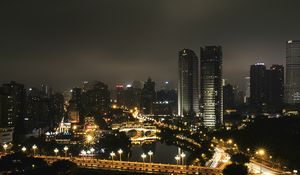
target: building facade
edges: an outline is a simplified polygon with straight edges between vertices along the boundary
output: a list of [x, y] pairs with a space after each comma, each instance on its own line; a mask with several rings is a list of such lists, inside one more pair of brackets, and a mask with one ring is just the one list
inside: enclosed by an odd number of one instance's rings
[[266, 74], [266, 78], [267, 78], [265, 82], [267, 83], [266, 88], [266, 101], [268, 106], [268, 110], [271, 112], [281, 112], [282, 108], [283, 108], [284, 88], [284, 67], [281, 65], [272, 65], [269, 70], [267, 70]]
[[266, 106], [266, 82], [265, 84], [266, 76], [266, 67], [264, 63], [257, 63], [253, 65], [251, 65], [250, 70], [250, 104], [257, 113], [261, 113], [263, 109], [263, 106]]
[[221, 46], [207, 46], [201, 47], [200, 70], [201, 70], [200, 79], [200, 95], [201, 115], [203, 116], [204, 124], [207, 127], [213, 129], [222, 126], [223, 122], [223, 98], [222, 75], [222, 50]]
[[296, 104], [300, 103], [300, 40], [288, 40], [286, 44], [286, 75], [285, 96], [285, 102], [289, 104]]
[[144, 114], [153, 114], [154, 112], [154, 103], [156, 99], [155, 84], [155, 82], [150, 79], [152, 78], [148, 78], [148, 79], [145, 83], [141, 93], [141, 112]]
[[181, 116], [188, 116], [186, 115], [193, 116], [199, 114], [199, 70], [199, 63], [198, 58], [195, 53], [191, 50], [187, 49], [184, 49], [179, 52], [178, 68], [179, 72], [178, 77], [178, 115]]

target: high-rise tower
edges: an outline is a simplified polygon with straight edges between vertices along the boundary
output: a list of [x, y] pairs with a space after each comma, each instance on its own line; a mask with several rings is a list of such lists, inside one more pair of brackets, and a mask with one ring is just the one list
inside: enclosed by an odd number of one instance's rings
[[261, 113], [263, 110], [263, 106], [266, 106], [266, 67], [264, 63], [256, 63], [255, 65], [251, 65], [250, 70], [250, 103], [253, 108], [257, 113]]
[[201, 110], [204, 121], [204, 126], [211, 128], [216, 128], [220, 127], [223, 123], [223, 99], [222, 76], [222, 50], [221, 46], [207, 46], [201, 47], [200, 70], [201, 70], [200, 81], [200, 88], [201, 96], [200, 98]]
[[198, 114], [199, 112], [199, 77], [198, 73], [199, 67], [199, 63], [198, 58], [195, 53], [191, 50], [187, 49], [182, 49], [184, 50], [179, 51], [178, 70], [179, 70], [178, 89], [178, 115], [181, 116], [194, 116]]
[[286, 44], [286, 77], [285, 94], [284, 92], [285, 98], [285, 102], [289, 104], [295, 104], [300, 103], [300, 40], [288, 40]]

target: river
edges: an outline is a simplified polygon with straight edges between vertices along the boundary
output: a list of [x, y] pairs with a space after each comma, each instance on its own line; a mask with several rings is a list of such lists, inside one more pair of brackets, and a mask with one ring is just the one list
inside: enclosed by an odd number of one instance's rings
[[[129, 160], [132, 161], [143, 161], [141, 157], [141, 156], [143, 153], [147, 154], [151, 149], [152, 153], [153, 151], [152, 162], [160, 163], [163, 163], [176, 164], [175, 156], [178, 155], [178, 147], [173, 145], [168, 145], [159, 141], [158, 141], [151, 144], [144, 144], [136, 145], [132, 145], [131, 150], [131, 154]], [[183, 151], [186, 155], [187, 158], [190, 154], [189, 152], [188, 152], [183, 150]], [[145, 157], [145, 162], [149, 162], [149, 155], [147, 155], [146, 159]]]

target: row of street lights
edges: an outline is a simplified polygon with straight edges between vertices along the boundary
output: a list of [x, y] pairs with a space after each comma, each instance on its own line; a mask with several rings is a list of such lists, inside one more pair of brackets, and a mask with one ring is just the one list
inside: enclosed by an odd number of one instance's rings
[[[39, 148], [34, 144], [32, 147], [33, 152], [33, 156], [37, 155], [36, 154], [36, 150]], [[27, 150], [27, 149], [24, 145], [21, 149], [21, 150], [24, 154]]]
[[[149, 155], [149, 162], [152, 163], [152, 157], [154, 153], [150, 150], [147, 154]], [[120, 160], [121, 161], [122, 161], [122, 157], [123, 151], [124, 150], [120, 149], [116, 152], [119, 154]], [[110, 155], [112, 159], [113, 162], [114, 160], [115, 155], [116, 157], [116, 153], [112, 151], [110, 154]], [[144, 163], [145, 163], [145, 160], [147, 156], [144, 152], [143, 154], [142, 152], [141, 157], [142, 158]]]
[[184, 164], [184, 159], [186, 156], [186, 154], [184, 153], [179, 154], [181, 155], [176, 155], [175, 158], [177, 165], [179, 165], [180, 159], [183, 166]]
[[[67, 157], [67, 153], [69, 149], [66, 145], [63, 149], [65, 154], [65, 157]], [[57, 148], [55, 148], [54, 151], [54, 152], [57, 157], [58, 152], [59, 154], [59, 149]]]
[[84, 156], [92, 154], [96, 151], [95, 150], [94, 148], [90, 148], [90, 149], [86, 151], [87, 150], [82, 150], [81, 153], [82, 156]]

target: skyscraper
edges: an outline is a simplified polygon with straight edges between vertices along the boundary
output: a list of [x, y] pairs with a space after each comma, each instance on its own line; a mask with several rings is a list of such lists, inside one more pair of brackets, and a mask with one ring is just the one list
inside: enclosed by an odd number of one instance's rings
[[141, 110], [143, 114], [153, 114], [154, 110], [154, 103], [156, 99], [155, 84], [155, 82], [150, 79], [152, 78], [148, 78], [148, 80], [146, 81], [142, 90], [141, 99]]
[[280, 112], [283, 106], [283, 98], [284, 92], [283, 88], [284, 80], [284, 67], [281, 65], [272, 65], [268, 71], [267, 69], [266, 76], [267, 80], [266, 81], [267, 85], [266, 90], [267, 91], [266, 98], [267, 104], [271, 112]]
[[248, 76], [244, 78], [245, 82], [244, 91], [245, 91], [244, 102], [245, 104], [249, 104], [250, 94], [250, 76], [249, 78]]
[[14, 131], [15, 139], [19, 140], [19, 139], [23, 138], [20, 136], [23, 135], [25, 130], [24, 125], [25, 118], [26, 112], [25, 113], [26, 92], [23, 84], [15, 83], [17, 82], [12, 81], [12, 82], [5, 84], [3, 84], [2, 88], [2, 92], [1, 92], [5, 99], [3, 99], [3, 105], [1, 113], [2, 117], [2, 121], [5, 127], [15, 127]]
[[264, 63], [256, 63], [255, 65], [251, 65], [250, 70], [250, 103], [253, 108], [256, 112], [261, 113], [262, 111], [263, 105], [266, 105], [266, 82], [265, 84], [266, 76], [266, 67]]
[[193, 116], [199, 113], [199, 79], [198, 81], [199, 75], [198, 77], [199, 63], [198, 58], [195, 53], [191, 50], [187, 49], [184, 49], [179, 52], [178, 68], [179, 72], [178, 83], [178, 115], [181, 116], [187, 116], [185, 115]]
[[232, 85], [230, 84], [225, 84], [227, 85], [223, 86], [223, 95], [224, 109], [229, 109], [233, 107], [234, 107], [235, 96], [234, 95], [234, 89]]
[[223, 99], [222, 76], [222, 50], [221, 46], [207, 46], [201, 47], [200, 70], [201, 70], [200, 81], [200, 98], [201, 110], [203, 117], [204, 121], [204, 125], [209, 128], [216, 128], [220, 127], [223, 123]]
[[300, 103], [300, 40], [288, 40], [286, 44], [286, 78], [285, 95], [285, 99], [286, 103], [291, 104], [295, 104]]

